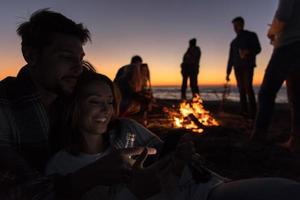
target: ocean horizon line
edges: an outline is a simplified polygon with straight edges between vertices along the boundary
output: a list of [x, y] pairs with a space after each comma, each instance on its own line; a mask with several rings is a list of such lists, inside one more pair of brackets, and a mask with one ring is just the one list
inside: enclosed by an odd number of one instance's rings
[[[178, 84], [164, 84], [160, 85], [153, 85], [151, 86], [157, 88], [164, 87], [181, 87], [181, 85], [180, 84], [176, 85]], [[204, 87], [224, 87], [225, 83], [223, 84], [204, 84], [198, 85], [199, 88]], [[261, 84], [252, 84], [254, 85], [252, 86], [256, 88], [261, 86]], [[232, 87], [237, 87], [237, 85], [232, 83], [230, 83], [228, 84]], [[282, 87], [286, 87], [285, 83], [284, 85], [283, 83]]]

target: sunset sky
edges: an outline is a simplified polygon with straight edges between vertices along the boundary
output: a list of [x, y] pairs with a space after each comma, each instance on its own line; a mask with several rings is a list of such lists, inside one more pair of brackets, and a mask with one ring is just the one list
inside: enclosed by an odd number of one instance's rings
[[[262, 51], [257, 58], [258, 65], [255, 72], [254, 83], [259, 84], [273, 49], [266, 36], [267, 29], [273, 17], [277, 4], [277, 0], [144, 0], [43, 0], [1, 0], [0, 9], [0, 25], [1, 29], [0, 40], [0, 80], [9, 75], [15, 76], [20, 67], [25, 64], [20, 49], [20, 40], [15, 32], [17, 25], [29, 18], [31, 13], [42, 8], [50, 8], [55, 11], [60, 12], [77, 22], [81, 22], [92, 32], [92, 43], [88, 43], [85, 47], [86, 59], [95, 65], [99, 72], [107, 75], [113, 79], [119, 67], [128, 63], [132, 55], [141, 55], [143, 59], [150, 66], [152, 85], [181, 85], [180, 65], [182, 57], [188, 46], [189, 39], [194, 37], [198, 39], [198, 44], [202, 51], [202, 57], [200, 63], [200, 74], [198, 79], [200, 85], [215, 84], [220, 84], [224, 83], [230, 41], [235, 37], [231, 22], [235, 16], [243, 16], [246, 22], [245, 28], [254, 31], [258, 34], [262, 47]], [[234, 80], [233, 73], [230, 77]]]

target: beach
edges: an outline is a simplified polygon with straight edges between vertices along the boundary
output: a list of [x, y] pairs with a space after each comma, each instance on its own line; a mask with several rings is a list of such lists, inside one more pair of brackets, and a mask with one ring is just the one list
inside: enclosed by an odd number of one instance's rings
[[172, 127], [171, 122], [172, 121], [164, 111], [166, 107], [169, 108], [175, 108], [179, 105], [180, 101], [175, 99], [157, 99], [157, 103], [158, 107], [154, 108], [148, 115], [148, 128], [158, 135], [163, 138], [167, 135], [176, 134], [187, 134], [195, 141], [196, 151], [205, 158], [205, 165], [210, 169], [230, 179], [236, 180], [244, 178], [261, 177], [284, 177], [300, 181], [300, 155], [291, 153], [285, 149], [275, 144], [286, 140], [288, 137], [290, 126], [289, 108], [287, 103], [277, 103], [275, 108], [272, 126], [270, 132], [274, 144], [266, 145], [250, 142], [248, 138], [253, 126], [253, 120], [247, 119], [239, 115], [239, 106], [238, 102], [230, 101], [225, 101], [222, 107], [220, 101], [204, 101], [203, 104], [206, 110], [209, 110], [211, 114], [215, 117], [220, 124], [220, 126], [209, 127], [205, 128], [204, 132], [199, 134], [185, 129]]

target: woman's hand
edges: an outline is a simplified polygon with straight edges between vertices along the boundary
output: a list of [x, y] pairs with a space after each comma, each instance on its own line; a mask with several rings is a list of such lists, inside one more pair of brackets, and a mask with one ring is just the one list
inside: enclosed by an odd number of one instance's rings
[[[145, 147], [135, 147], [133, 148], [121, 149], [111, 153], [101, 158], [95, 162], [87, 166], [82, 168], [75, 172], [71, 174], [69, 180], [72, 188], [79, 193], [83, 193], [97, 185], [106, 185], [108, 186], [117, 184], [122, 183], [129, 180], [132, 175], [132, 168], [135, 162], [131, 157], [136, 155], [140, 155], [144, 151]], [[147, 154], [156, 154], [156, 149], [152, 148], [147, 148]]]

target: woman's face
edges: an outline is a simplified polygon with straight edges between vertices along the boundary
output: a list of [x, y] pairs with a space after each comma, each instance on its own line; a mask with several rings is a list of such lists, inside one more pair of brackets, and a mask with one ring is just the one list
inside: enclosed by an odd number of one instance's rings
[[114, 112], [113, 103], [113, 94], [111, 89], [107, 83], [99, 81], [94, 81], [84, 88], [86, 96], [84, 97], [81, 109], [81, 131], [85, 133], [90, 134], [96, 135], [105, 133], [107, 129], [108, 124], [110, 121]]

